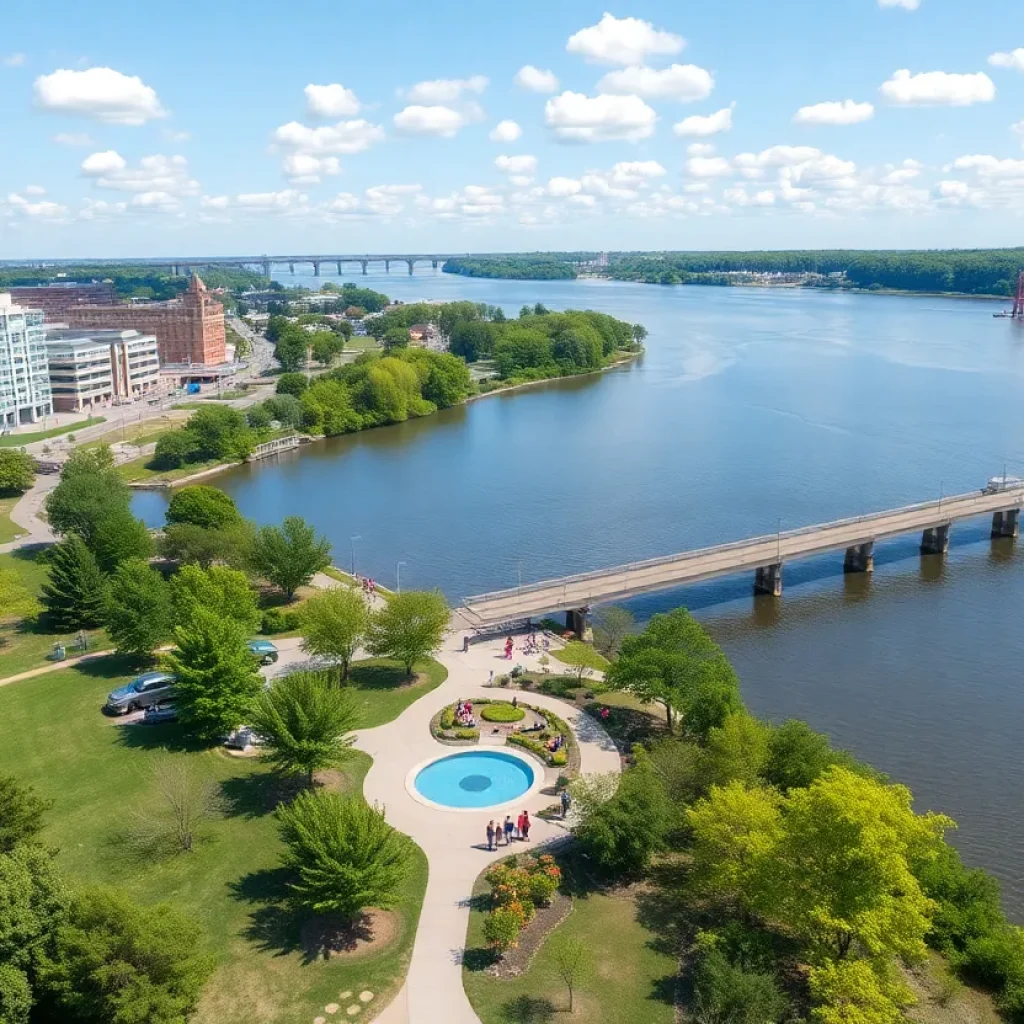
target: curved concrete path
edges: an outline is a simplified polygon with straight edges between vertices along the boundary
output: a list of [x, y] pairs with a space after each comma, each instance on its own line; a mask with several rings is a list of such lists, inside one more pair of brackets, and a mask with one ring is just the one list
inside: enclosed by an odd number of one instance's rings
[[[395, 722], [359, 734], [355, 745], [375, 759], [363, 786], [367, 800], [385, 807], [388, 822], [412, 837], [424, 851], [429, 861], [429, 878], [406, 984], [393, 1002], [376, 1018], [377, 1024], [480, 1024], [463, 990], [462, 956], [469, 918], [469, 899], [474, 881], [490, 862], [566, 835], [566, 826], [560, 822], [545, 822], [536, 813], [557, 800], [540, 792], [523, 800], [473, 813], [438, 810], [419, 803], [406, 790], [406, 776], [416, 764], [453, 750], [432, 739], [428, 723], [439, 710], [458, 699], [501, 698], [508, 691], [486, 685], [492, 668], [497, 677], [517, 663], [539, 672], [538, 658], [522, 655], [520, 636], [512, 663], [503, 660], [501, 639], [473, 646], [466, 654], [461, 651], [461, 635], [449, 634], [438, 658], [450, 673], [445, 683], [413, 704]], [[584, 774], [619, 772], [621, 759], [612, 741], [592, 717], [556, 699], [531, 693], [518, 695], [523, 701], [554, 710], [575, 732], [581, 751], [581, 769]], [[532, 816], [531, 841], [487, 852], [485, 831], [488, 820], [517, 814], [525, 808]], [[555, 784], [557, 769], [545, 769], [545, 787]], [[480, 744], [487, 746], [486, 722]]]

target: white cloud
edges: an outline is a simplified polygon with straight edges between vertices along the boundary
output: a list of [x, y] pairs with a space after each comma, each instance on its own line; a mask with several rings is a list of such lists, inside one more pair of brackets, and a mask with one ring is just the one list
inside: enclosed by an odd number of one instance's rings
[[189, 132], [181, 130], [164, 129], [162, 133], [164, 138], [173, 143], [182, 143], [188, 141], [191, 137]]
[[515, 84], [528, 91], [540, 93], [555, 93], [559, 87], [559, 80], [552, 71], [540, 69], [532, 65], [524, 65], [517, 73], [514, 78]]
[[288, 189], [276, 192], [252, 193], [239, 194], [236, 198], [237, 205], [244, 208], [262, 210], [284, 210], [307, 202], [307, 196], [293, 189]]
[[786, 167], [791, 167], [818, 159], [822, 156], [821, 151], [813, 147], [799, 146], [778, 145], [766, 149], [757, 154], [751, 153], [742, 153], [735, 158], [734, 163], [740, 169], [753, 170], [774, 169]]
[[632, 66], [605, 74], [597, 84], [598, 92], [606, 93], [636, 95], [653, 100], [676, 100], [680, 102], [688, 102], [703, 99], [710, 95], [714, 87], [714, 78], [708, 71], [695, 65], [672, 64], [669, 68], [658, 70], [641, 66]]
[[940, 198], [947, 199], [966, 199], [970, 191], [970, 186], [965, 182], [957, 180], [944, 180], [937, 183], [935, 187], [935, 191]]
[[580, 93], [567, 91], [545, 102], [545, 117], [547, 125], [554, 130], [557, 137], [566, 141], [590, 142], [616, 140], [636, 141], [653, 135], [657, 114], [637, 96], [621, 96], [601, 95], [590, 97]]
[[397, 130], [405, 134], [431, 136], [450, 138], [456, 135], [466, 122], [464, 115], [453, 109], [442, 105], [423, 106], [419, 105], [410, 105], [394, 116], [393, 122]]
[[820, 125], [851, 125], [870, 120], [874, 114], [874, 106], [868, 102], [859, 103], [848, 99], [843, 101], [832, 101], [801, 107], [794, 116], [793, 120], [797, 123]]
[[66, 206], [50, 201], [31, 202], [15, 192], [7, 195], [7, 204], [13, 209], [27, 217], [49, 220], [58, 220], [67, 216], [68, 210]]
[[134, 207], [164, 211], [177, 210], [180, 205], [176, 197], [166, 192], [160, 191], [148, 191], [134, 196], [130, 203]]
[[688, 159], [685, 164], [685, 170], [690, 176], [700, 178], [708, 178], [728, 176], [732, 173], [732, 167], [727, 159], [720, 157], [708, 157], [696, 156]]
[[980, 102], [988, 102], [995, 98], [995, 85], [985, 73], [959, 74], [936, 71], [912, 75], [909, 70], [903, 69], [895, 72], [891, 79], [880, 86], [880, 91], [887, 101], [897, 106], [966, 106]]
[[902, 186], [919, 177], [924, 165], [914, 159], [906, 159], [899, 167], [888, 166], [886, 175], [881, 178], [882, 185]]
[[506, 173], [518, 175], [531, 175], [535, 172], [537, 165], [537, 157], [530, 155], [499, 155], [494, 162], [498, 169]]
[[466, 79], [442, 79], [419, 82], [407, 92], [407, 99], [414, 104], [431, 105], [451, 103], [461, 99], [464, 93], [481, 94], [490, 82], [485, 76], [476, 75]]
[[324, 85], [309, 84], [304, 88], [309, 116], [328, 119], [349, 117], [358, 114], [362, 106], [354, 92], [337, 83]]
[[547, 190], [548, 195], [558, 198], [563, 198], [574, 195], [581, 192], [583, 186], [580, 180], [564, 177], [553, 177], [548, 181]]
[[36, 197], [41, 196], [46, 194], [46, 189], [43, 187], [38, 185], [30, 184], [22, 190], [26, 195]]
[[107, 67], [97, 67], [81, 71], [60, 69], [49, 75], [40, 76], [33, 84], [36, 104], [47, 111], [84, 115], [108, 123], [138, 126], [150, 120], [167, 116], [154, 90], [136, 76], [127, 76]]
[[611, 169], [610, 178], [613, 184], [625, 186], [635, 186], [666, 175], [666, 168], [656, 161], [652, 160], [644, 161], [628, 161], [616, 163]]
[[957, 158], [953, 163], [952, 168], [956, 170], [975, 170], [979, 177], [995, 180], [1019, 180], [1024, 184], [1024, 160], [1002, 159], [989, 155], [968, 155]]
[[655, 29], [651, 23], [632, 17], [618, 19], [606, 11], [598, 24], [580, 30], [571, 36], [566, 45], [567, 52], [581, 55], [589, 62], [610, 64], [633, 65], [643, 64], [649, 56], [673, 55], [681, 51], [686, 41], [680, 36], [663, 30]]
[[495, 142], [508, 143], [518, 140], [522, 134], [522, 129], [515, 121], [509, 120], [501, 120], [489, 134], [490, 140]]
[[297, 152], [287, 155], [283, 163], [283, 170], [291, 184], [318, 184], [322, 176], [331, 176], [339, 174], [341, 169], [339, 159], [333, 156], [318, 156], [304, 152]]
[[751, 196], [744, 187], [734, 187], [723, 191], [722, 196], [723, 200], [730, 205], [741, 207], [768, 207], [774, 205], [776, 200], [775, 192], [768, 190], [763, 190]]
[[108, 219], [125, 213], [128, 207], [126, 202], [112, 202], [105, 200], [98, 200], [87, 197], [78, 213], [78, 219], [87, 221]]
[[125, 160], [114, 150], [91, 154], [81, 165], [82, 174], [94, 179], [96, 187], [109, 190], [138, 193], [164, 193], [176, 196], [190, 196], [199, 194], [199, 183], [188, 176], [188, 163], [185, 157], [178, 155], [174, 156], [154, 155], [141, 158], [137, 167], [128, 166]]
[[735, 102], [728, 107], [706, 116], [696, 115], [688, 117], [673, 125], [674, 134], [681, 137], [690, 136], [705, 137], [730, 131], [733, 125], [732, 116]]
[[710, 156], [714, 154], [716, 150], [715, 145], [704, 143], [694, 143], [687, 146], [687, 154], [690, 156]]
[[878, 0], [879, 7], [884, 8], [890, 8], [897, 7], [909, 11], [916, 11], [919, 7], [922, 0]]
[[126, 168], [126, 161], [115, 150], [92, 153], [82, 162], [81, 167], [82, 172], [87, 175], [100, 175]]
[[363, 119], [340, 121], [333, 125], [312, 128], [294, 121], [278, 127], [272, 137], [274, 144], [300, 152], [315, 154], [344, 155], [357, 153], [365, 150], [385, 137], [384, 129]]
[[992, 66], [996, 67], [1009, 68], [1024, 72], [1024, 48], [1017, 48], [1010, 52], [996, 52], [989, 56], [988, 63]]
[[213, 209], [222, 209], [227, 208], [230, 204], [230, 198], [227, 196], [204, 196], [200, 197], [200, 206], [204, 208]]
[[391, 216], [396, 215], [404, 210], [406, 197], [418, 195], [422, 190], [422, 186], [418, 184], [385, 184], [368, 188], [365, 193], [367, 210], [372, 213], [383, 216]]
[[452, 220], [462, 218], [474, 221], [484, 221], [503, 212], [505, 208], [504, 196], [485, 186], [470, 185], [445, 197], [432, 198], [425, 196], [417, 196], [417, 208], [425, 213], [440, 219]]
[[57, 133], [52, 137], [52, 141], [58, 144], [73, 147], [79, 147], [83, 148], [95, 145], [94, 141], [88, 134], [82, 133]]
[[1021, 121], [1011, 126], [1011, 131], [1022, 139], [1022, 144], [1024, 144], [1024, 120]]
[[26, 54], [19, 52], [14, 52], [4, 57], [0, 63], [7, 67], [13, 68], [23, 66], [26, 62]]

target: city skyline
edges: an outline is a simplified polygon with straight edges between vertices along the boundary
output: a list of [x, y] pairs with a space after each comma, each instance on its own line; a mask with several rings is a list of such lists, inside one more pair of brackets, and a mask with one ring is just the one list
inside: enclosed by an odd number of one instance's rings
[[793, 0], [783, 12], [732, 0], [705, 9], [681, 10], [660, 0], [615, 8], [572, 0], [555, 8], [532, 4], [473, 18], [450, 2], [407, 10], [394, 3], [345, 12], [316, 1], [295, 20], [264, 3], [203, 12], [202, 20], [142, 13], [120, 1], [105, 4], [103, 18], [60, 0], [44, 20], [38, 9], [9, 11], [0, 63], [0, 116], [17, 144], [0, 172], [0, 257], [13, 258], [347, 251], [465, 251], [864, 247], [973, 247], [1021, 244], [1024, 215], [1024, 33], [1006, 38], [1014, 10], [1002, 0], [971, 21], [954, 0], [835, 0], [826, 20], [809, 0]]

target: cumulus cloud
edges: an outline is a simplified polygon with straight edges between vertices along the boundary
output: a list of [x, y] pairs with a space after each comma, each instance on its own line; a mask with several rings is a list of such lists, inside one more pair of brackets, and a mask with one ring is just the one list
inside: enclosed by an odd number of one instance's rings
[[81, 165], [82, 174], [93, 179], [96, 188], [135, 193], [158, 193], [175, 196], [187, 196], [198, 195], [199, 183], [189, 177], [187, 159], [182, 156], [153, 155], [142, 158], [137, 166], [131, 166], [114, 150], [91, 154]]
[[690, 156], [709, 156], [714, 154], [716, 150], [715, 145], [704, 143], [695, 143], [687, 146], [687, 154]]
[[593, 97], [578, 93], [567, 91], [545, 102], [545, 122], [562, 141], [587, 142], [621, 140], [634, 141], [648, 137], [653, 133], [657, 117], [653, 109], [637, 96], [616, 96], [603, 94]]
[[988, 62], [991, 66], [1005, 68], [1009, 68], [1024, 72], [1024, 48], [1017, 48], [1010, 52], [996, 52], [989, 56]]
[[632, 17], [618, 19], [606, 11], [598, 24], [579, 30], [569, 38], [566, 47], [568, 52], [583, 56], [588, 62], [609, 64], [638, 65], [645, 63], [647, 57], [674, 55], [683, 49], [686, 41], [680, 36], [655, 28], [651, 23]]
[[791, 167], [817, 159], [822, 156], [821, 151], [813, 147], [801, 146], [777, 145], [766, 149], [758, 153], [741, 153], [735, 159], [734, 164], [741, 169], [753, 170], [774, 169], [785, 167]]
[[41, 196], [46, 194], [46, 190], [44, 187], [37, 185], [31, 184], [24, 187], [23, 191], [26, 195], [36, 197]]
[[566, 177], [553, 177], [548, 182], [546, 188], [548, 195], [557, 198], [563, 198], [577, 194], [582, 191], [582, 181]]
[[484, 221], [503, 212], [506, 208], [504, 195], [484, 186], [469, 185], [444, 197], [433, 198], [421, 195], [417, 197], [417, 208], [424, 213], [443, 220], [464, 218], [471, 221]]
[[515, 84], [528, 91], [539, 93], [555, 93], [559, 87], [559, 80], [552, 71], [540, 69], [532, 65], [524, 65], [516, 74], [514, 78]]
[[730, 205], [740, 207], [769, 207], [775, 204], [776, 196], [772, 190], [763, 190], [751, 195], [742, 186], [723, 190], [722, 196], [723, 201]]
[[912, 75], [909, 70], [903, 69], [895, 72], [891, 79], [880, 86], [880, 92], [887, 101], [896, 106], [966, 106], [981, 102], [988, 102], [994, 99], [996, 90], [993, 81], [984, 73], [960, 74], [937, 71]]
[[338, 83], [324, 85], [308, 84], [304, 90], [309, 114], [314, 117], [323, 118], [343, 118], [358, 114], [362, 106], [354, 92]]
[[1022, 139], [1022, 144], [1024, 144], [1024, 120], [1021, 121], [1011, 126], [1011, 131]]
[[520, 138], [522, 134], [522, 130], [517, 122], [510, 120], [501, 120], [489, 134], [490, 140], [495, 142], [506, 143], [514, 142]]
[[879, 7], [884, 8], [901, 8], [908, 11], [916, 11], [920, 6], [921, 0], [878, 0]]
[[480, 94], [488, 87], [489, 79], [479, 74], [466, 79], [441, 79], [419, 82], [407, 92], [407, 98], [412, 104], [431, 105], [451, 103], [461, 99], [465, 93]]
[[1006, 159], [1001, 159], [991, 155], [966, 155], [958, 158], [952, 163], [952, 168], [956, 170], [973, 170], [982, 178], [997, 180], [1018, 180], [1024, 185], [1024, 160]]
[[638, 95], [646, 99], [688, 102], [703, 99], [710, 95], [714, 87], [714, 80], [709, 71], [695, 65], [673, 64], [667, 68], [659, 70], [641, 66], [633, 66], [610, 72], [603, 76], [597, 86], [599, 92]]
[[898, 166], [887, 166], [887, 172], [881, 179], [882, 185], [904, 185], [920, 176], [924, 164], [912, 159], [908, 159]]
[[870, 120], [874, 114], [874, 106], [869, 102], [859, 103], [850, 99], [842, 101], [832, 101], [801, 107], [794, 116], [793, 120], [797, 123], [820, 125], [851, 125]]
[[106, 220], [125, 213], [129, 205], [124, 202], [113, 202], [105, 200], [97, 200], [87, 196], [77, 215], [80, 220], [90, 221], [99, 220]]
[[200, 198], [200, 205], [202, 208], [215, 209], [226, 209], [230, 204], [230, 198], [227, 196], [207, 196], [205, 195]]
[[305, 195], [292, 188], [274, 192], [252, 193], [237, 194], [236, 201], [238, 206], [246, 209], [271, 211], [276, 210], [285, 210], [300, 205], [305, 205], [308, 201]]
[[654, 159], [644, 161], [626, 161], [617, 163], [611, 168], [610, 179], [614, 184], [626, 186], [635, 186], [665, 176], [667, 172], [666, 168]]
[[735, 107], [734, 103], [728, 107], [706, 116], [696, 115], [688, 117], [674, 124], [673, 129], [674, 134], [680, 137], [694, 136], [699, 137], [706, 137], [730, 131], [733, 125], [733, 111]]
[[494, 162], [496, 167], [505, 173], [517, 175], [532, 175], [537, 168], [537, 157], [530, 155], [499, 155]]
[[13, 68], [23, 66], [26, 62], [26, 54], [19, 52], [14, 52], [3, 57], [1, 62], [5, 67]]
[[108, 123], [136, 126], [167, 115], [154, 90], [136, 76], [127, 76], [108, 67], [97, 67], [81, 71], [62, 69], [36, 79], [34, 86], [35, 101], [38, 106], [47, 111], [83, 115]]
[[33, 202], [16, 193], [10, 193], [7, 197], [7, 204], [15, 211], [27, 217], [48, 220], [59, 220], [65, 218], [69, 212], [67, 207], [51, 201], [41, 201]]
[[322, 176], [331, 176], [339, 174], [341, 169], [339, 159], [333, 156], [318, 156], [304, 152], [297, 152], [287, 155], [283, 163], [283, 169], [291, 184], [316, 184], [320, 182]]
[[58, 133], [52, 136], [52, 141], [60, 145], [84, 148], [95, 145], [94, 141], [88, 134], [82, 133]]
[[454, 137], [467, 121], [464, 115], [454, 109], [441, 105], [409, 105], [393, 117], [393, 122], [397, 130], [405, 134], [449, 138]]
[[732, 166], [727, 159], [720, 157], [713, 157], [695, 156], [688, 159], [684, 165], [687, 175], [698, 178], [709, 178], [729, 176], [732, 172]]
[[131, 206], [146, 209], [167, 212], [177, 210], [180, 206], [177, 197], [164, 191], [147, 191], [134, 196], [131, 202]]
[[312, 128], [294, 121], [278, 127], [273, 133], [272, 142], [280, 147], [311, 154], [346, 155], [361, 152], [385, 137], [384, 129], [363, 119], [340, 121], [335, 124]]

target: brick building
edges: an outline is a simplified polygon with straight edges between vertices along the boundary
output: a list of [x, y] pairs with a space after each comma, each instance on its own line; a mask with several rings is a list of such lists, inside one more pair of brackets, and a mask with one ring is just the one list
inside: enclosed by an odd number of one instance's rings
[[122, 330], [135, 330], [145, 335], [155, 335], [158, 343], [160, 363], [167, 370], [199, 366], [213, 368], [225, 363], [225, 328], [223, 304], [214, 300], [198, 276], [193, 274], [187, 290], [180, 298], [164, 302], [150, 302], [103, 306], [80, 305], [70, 306], [59, 317], [70, 326]]
[[13, 301], [26, 307], [42, 311], [47, 322], [64, 320], [69, 310], [81, 305], [96, 306], [114, 305], [118, 301], [115, 287], [111, 281], [82, 283], [70, 282], [57, 282], [36, 286], [16, 287], [9, 289]]

